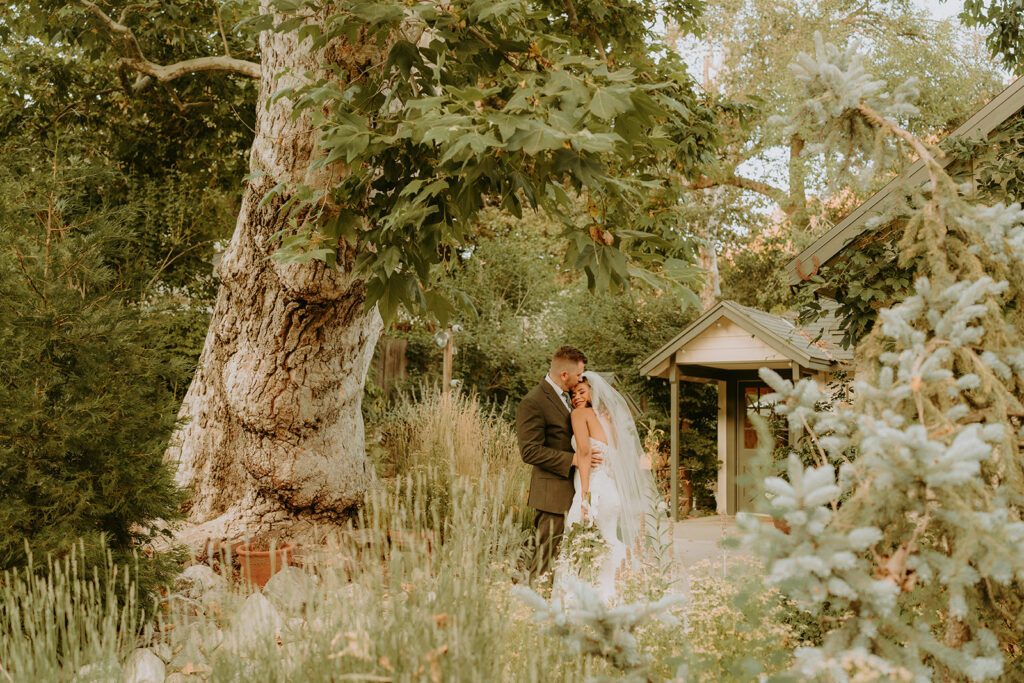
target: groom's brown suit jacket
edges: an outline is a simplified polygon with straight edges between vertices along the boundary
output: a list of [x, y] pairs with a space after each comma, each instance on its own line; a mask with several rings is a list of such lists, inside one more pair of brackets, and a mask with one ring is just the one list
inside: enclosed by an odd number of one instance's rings
[[522, 461], [533, 466], [528, 501], [528, 505], [538, 510], [554, 514], [563, 515], [568, 511], [575, 493], [572, 478], [572, 464], [573, 452], [571, 444], [572, 432], [570, 413], [550, 383], [545, 379], [527, 394], [518, 406], [516, 424], [519, 445]]

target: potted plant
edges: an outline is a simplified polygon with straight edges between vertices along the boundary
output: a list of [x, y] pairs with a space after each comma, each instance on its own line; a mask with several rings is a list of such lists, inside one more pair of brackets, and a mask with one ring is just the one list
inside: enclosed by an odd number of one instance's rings
[[242, 571], [243, 578], [247, 583], [262, 588], [272, 575], [291, 563], [294, 548], [294, 544], [286, 542], [278, 546], [275, 541], [271, 541], [268, 547], [264, 548], [265, 543], [242, 543], [234, 547], [234, 552], [238, 556]]

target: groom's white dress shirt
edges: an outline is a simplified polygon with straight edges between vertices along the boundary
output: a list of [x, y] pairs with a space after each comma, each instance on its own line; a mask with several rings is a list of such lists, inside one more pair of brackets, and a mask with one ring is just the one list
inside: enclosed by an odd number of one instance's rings
[[567, 410], [572, 411], [571, 407], [567, 401], [564, 394], [565, 390], [560, 387], [552, 380], [547, 373], [545, 376], [546, 381], [555, 389], [556, 393], [561, 401], [565, 406]]

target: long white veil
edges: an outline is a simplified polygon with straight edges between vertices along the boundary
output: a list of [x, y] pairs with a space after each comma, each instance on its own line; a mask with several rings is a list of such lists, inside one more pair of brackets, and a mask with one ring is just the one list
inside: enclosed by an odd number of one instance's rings
[[599, 418], [610, 428], [609, 440], [615, 452], [604, 455], [603, 466], [608, 468], [619, 494], [621, 509], [619, 528], [622, 540], [629, 547], [633, 547], [643, 528], [642, 522], [655, 500], [655, 487], [651, 471], [643, 469], [644, 451], [630, 409], [622, 395], [597, 373], [588, 371], [583, 375], [590, 384], [592, 405]]

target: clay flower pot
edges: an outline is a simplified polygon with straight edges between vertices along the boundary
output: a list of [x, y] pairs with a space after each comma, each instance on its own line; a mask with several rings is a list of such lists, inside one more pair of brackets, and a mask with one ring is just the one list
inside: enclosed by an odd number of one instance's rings
[[771, 525], [786, 534], [790, 534], [790, 527], [785, 519], [775, 518], [765, 514], [755, 513], [755, 517], [760, 521], [765, 524]]
[[293, 543], [286, 543], [271, 550], [250, 550], [248, 544], [243, 543], [235, 547], [235, 552], [239, 559], [242, 569], [243, 578], [248, 583], [262, 588], [273, 574], [290, 564], [294, 547]]

